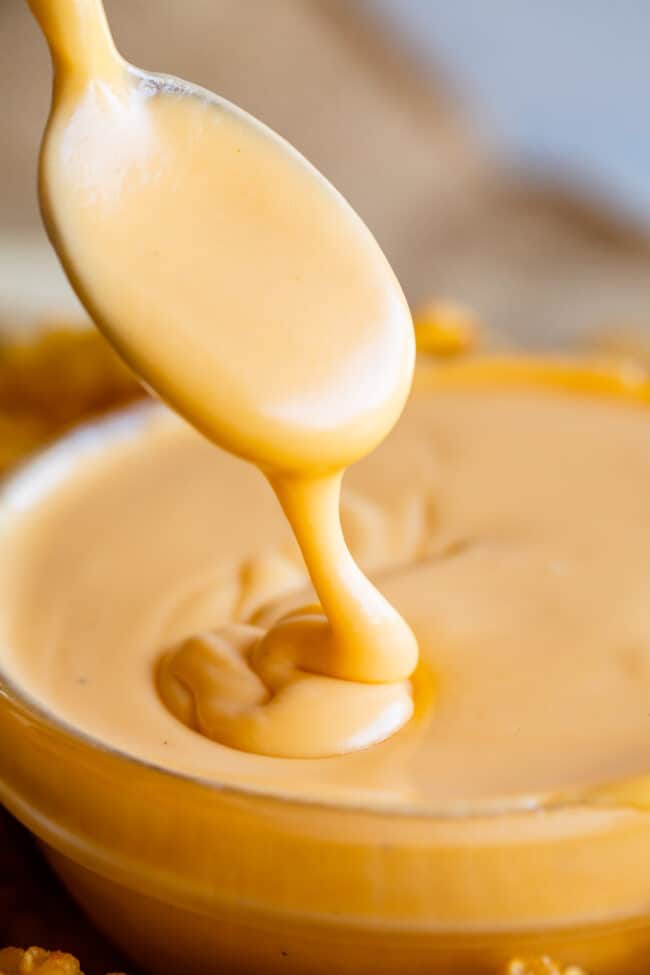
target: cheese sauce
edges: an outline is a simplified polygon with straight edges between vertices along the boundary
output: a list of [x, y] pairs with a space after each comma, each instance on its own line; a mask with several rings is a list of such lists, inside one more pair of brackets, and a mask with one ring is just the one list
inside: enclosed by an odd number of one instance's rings
[[[650, 414], [646, 406], [556, 389], [474, 388], [471, 381], [446, 390], [425, 376], [398, 427], [374, 455], [348, 471], [343, 496], [344, 525], [353, 553], [415, 630], [423, 658], [414, 682], [415, 718], [397, 735], [371, 748], [324, 761], [271, 758], [239, 752], [196, 734], [194, 710], [200, 699], [212, 658], [190, 641], [199, 632], [261, 632], [314, 598], [299, 550], [269, 491], [250, 466], [219, 451], [167, 413], [143, 419], [145, 429], [86, 459], [3, 538], [4, 563], [12, 577], [2, 589], [11, 626], [4, 636], [3, 661], [17, 680], [48, 709], [99, 739], [140, 758], [203, 778], [301, 797], [411, 807], [534, 796], [645, 773], [650, 735], [650, 563], [646, 555], [650, 536]], [[187, 724], [182, 724], [162, 705], [154, 686], [162, 649], [188, 639], [186, 666], [196, 696], [179, 691], [176, 706]], [[311, 707], [317, 716], [328, 689], [314, 683]], [[346, 698], [344, 680], [339, 687], [343, 708], [359, 704]]]
[[[157, 682], [163, 699], [178, 717], [188, 719], [182, 701], [189, 690], [194, 700], [192, 724], [209, 737], [234, 747], [278, 755], [334, 755], [384, 739], [409, 720], [413, 709], [409, 679], [417, 662], [417, 646], [410, 628], [358, 569], [345, 544], [339, 521], [340, 485], [343, 467], [369, 453], [391, 429], [403, 407], [413, 374], [414, 340], [410, 313], [390, 267], [366, 227], [339, 194], [290, 146], [255, 120], [215, 96], [173, 79], [148, 75], [126, 64], [115, 51], [99, 0], [31, 0], [50, 45], [55, 67], [54, 101], [41, 157], [41, 203], [49, 233], [82, 300], [123, 356], [158, 393], [216, 443], [253, 462], [265, 473], [292, 527], [316, 591], [317, 603], [264, 630], [228, 629], [200, 636], [166, 656]], [[228, 499], [233, 518], [240, 499]]]

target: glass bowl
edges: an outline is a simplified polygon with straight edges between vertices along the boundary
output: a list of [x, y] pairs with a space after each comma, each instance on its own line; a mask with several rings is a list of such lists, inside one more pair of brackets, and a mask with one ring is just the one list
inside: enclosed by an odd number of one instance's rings
[[[318, 975], [493, 975], [510, 957], [546, 954], [599, 975], [647, 975], [650, 963], [650, 814], [614, 801], [597, 804], [581, 796], [542, 801], [531, 798], [493, 804], [458, 803], [429, 808], [311, 800], [207, 781], [148, 763], [96, 740], [50, 713], [0, 669], [0, 800], [37, 837], [57, 873], [95, 923], [149, 973], [171, 975], [179, 972]], [[76, 477], [99, 452], [106, 457], [127, 437], [146, 452], [152, 423], [164, 422], [160, 406], [131, 409], [77, 430], [25, 466], [6, 483], [0, 503], [0, 537], [11, 530], [14, 517], [31, 518], [56, 487]], [[469, 381], [549, 383], [638, 397], [642, 393], [612, 371], [519, 361], [494, 363], [490, 375], [480, 363], [469, 364]], [[0, 584], [11, 595], [12, 564], [0, 545]], [[7, 638], [0, 618], [0, 641]]]

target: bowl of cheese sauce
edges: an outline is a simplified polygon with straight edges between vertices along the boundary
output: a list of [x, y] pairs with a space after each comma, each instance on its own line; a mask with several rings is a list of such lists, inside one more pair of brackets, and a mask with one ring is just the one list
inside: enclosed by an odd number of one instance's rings
[[[200, 633], [263, 629], [316, 599], [299, 548], [263, 479], [251, 466], [218, 450], [162, 406], [140, 406], [74, 432], [20, 471], [3, 489], [0, 551], [1, 799], [36, 833], [66, 884], [103, 930], [156, 973], [187, 970], [350, 972], [492, 972], [512, 955], [545, 952], [605, 975], [644, 973], [650, 947], [650, 820], [644, 808], [650, 681], [650, 569], [647, 562], [650, 417], [647, 386], [587, 365], [476, 358], [447, 366], [421, 365], [402, 420], [381, 447], [345, 475], [341, 510], [345, 536], [357, 562], [403, 616], [417, 637], [420, 659], [411, 681], [413, 715], [383, 742], [326, 757], [276, 757], [227, 746], [206, 736], [198, 722], [202, 694], [210, 694], [210, 662], [181, 682], [186, 721], [169, 707], [158, 676], [166, 654]], [[633, 783], [619, 797], [616, 783]]]

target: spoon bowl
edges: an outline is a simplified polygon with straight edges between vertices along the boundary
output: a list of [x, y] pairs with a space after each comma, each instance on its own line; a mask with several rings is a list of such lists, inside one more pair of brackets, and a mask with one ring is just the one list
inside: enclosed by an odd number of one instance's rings
[[[49, 33], [55, 66], [55, 98], [41, 153], [39, 197], [48, 232], [77, 293], [100, 328], [149, 387], [214, 441], [266, 469], [320, 473], [342, 467], [376, 447], [399, 417], [410, 387], [414, 355], [413, 327], [404, 296], [380, 248], [360, 218], [328, 181], [283, 139], [247, 113], [214, 94], [176, 78], [145, 72], [126, 63], [115, 51], [99, 0], [62, 0], [68, 14]], [[82, 37], [86, 56], [71, 72], [65, 41]], [[37, 17], [44, 19], [45, 0], [30, 0]]]

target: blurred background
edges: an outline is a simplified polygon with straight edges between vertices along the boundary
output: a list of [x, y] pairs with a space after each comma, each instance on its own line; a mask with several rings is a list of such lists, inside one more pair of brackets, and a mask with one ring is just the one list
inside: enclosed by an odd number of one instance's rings
[[[643, 0], [526, 0], [257, 0], [105, 0], [116, 39], [125, 56], [141, 66], [184, 76], [216, 90], [264, 119], [305, 152], [350, 199], [375, 232], [394, 265], [414, 305], [434, 295], [469, 303], [486, 322], [495, 341], [551, 347], [613, 328], [642, 334], [650, 325], [650, 138], [643, 119], [650, 92], [650, 62], [645, 47], [650, 28], [650, 5]], [[37, 147], [49, 104], [49, 67], [45, 46], [23, 0], [0, 0], [0, 85], [3, 92], [0, 167], [0, 318], [13, 324], [55, 312], [79, 313], [40, 231], [34, 190]]]
[[650, 221], [650, 130], [642, 121], [650, 92], [650, 70], [646, 44], [650, 29], [650, 6], [643, 0], [623, 0], [615, 5], [605, 0], [493, 0], [482, 4], [473, 0], [367, 0], [367, 9], [383, 12], [407, 37], [422, 60], [439, 65], [457, 91], [462, 93], [483, 138], [505, 158], [542, 176], [550, 175], [581, 192], [600, 196], [635, 220]]

